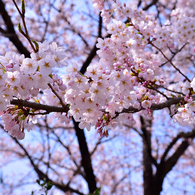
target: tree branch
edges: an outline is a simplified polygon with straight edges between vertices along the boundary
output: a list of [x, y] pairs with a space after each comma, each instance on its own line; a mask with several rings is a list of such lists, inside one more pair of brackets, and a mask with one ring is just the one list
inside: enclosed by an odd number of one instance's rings
[[[182, 132], [175, 137], [169, 145], [165, 151], [162, 157], [161, 161], [157, 167], [156, 173], [155, 173], [154, 177], [153, 190], [153, 194], [160, 194], [161, 190], [162, 192], [162, 187], [163, 181], [166, 176], [172, 169], [176, 164], [178, 160], [184, 153], [188, 147], [189, 145], [188, 138], [195, 138], [195, 129], [190, 132], [186, 133]], [[183, 141], [182, 142], [171, 156], [166, 160], [165, 159], [169, 151], [176, 142], [180, 137], [182, 137], [186, 139]]]
[[181, 155], [183, 155], [183, 154], [187, 148], [188, 148], [189, 144], [188, 140], [184, 140], [176, 150], [173, 155], [166, 160], [164, 166], [164, 173], [165, 175], [174, 167]]
[[30, 57], [30, 53], [22, 43], [19, 39], [14, 29], [14, 27], [10, 17], [7, 12], [5, 8], [5, 5], [2, 0], [0, 0], [0, 14], [2, 15], [2, 19], [3, 19], [6, 26], [6, 31], [5, 29], [3, 35], [9, 38], [10, 41], [14, 44], [18, 51], [20, 53], [25, 55], [25, 57]]
[[[13, 99], [9, 102], [13, 105], [23, 106], [26, 107], [33, 108], [37, 110], [44, 110], [48, 112], [46, 113], [55, 112], [63, 112], [67, 113], [69, 109], [69, 106], [67, 105], [64, 107], [51, 106], [38, 103], [32, 102], [26, 100], [18, 99]], [[152, 104], [151, 108], [149, 109], [154, 110], [160, 110], [164, 108], [171, 107], [169, 106], [174, 105], [179, 103], [182, 101], [184, 101], [184, 97], [177, 97], [168, 100], [162, 103], [158, 104]], [[116, 112], [116, 114], [115, 119], [119, 114], [124, 113], [134, 113], [138, 112], [142, 110], [145, 110], [142, 106], [141, 109], [137, 109], [133, 107], [129, 107], [128, 109], [124, 109], [119, 113], [120, 112]], [[195, 98], [195, 96], [190, 96], [193, 98]], [[103, 109], [102, 111], [104, 111]]]
[[[80, 70], [81, 73], [84, 74], [86, 72], [87, 68], [93, 59], [96, 55], [96, 53], [98, 49], [96, 46], [97, 42], [97, 39], [96, 41], [93, 48], [92, 49], [90, 53], [87, 58], [83, 64], [81, 69]], [[98, 38], [101, 38], [102, 36], [102, 19], [100, 15], [99, 14], [99, 19], [98, 34]]]
[[[156, 5], [158, 2], [158, 0], [153, 0], [153, 1], [142, 9], [145, 11], [147, 10], [154, 5]], [[139, 1], [139, 3], [140, 3], [140, 2]]]
[[23, 107], [27, 107], [32, 108], [38, 110], [44, 110], [48, 112], [46, 113], [55, 112], [65, 112], [67, 113], [69, 109], [68, 105], [67, 104], [65, 108], [62, 107], [52, 106], [47, 105], [34, 102], [27, 101], [27, 100], [18, 99], [14, 99], [9, 102], [13, 105], [17, 105]]
[[84, 132], [84, 130], [80, 129], [78, 125], [80, 124], [73, 119], [73, 121], [77, 137], [82, 160], [81, 161], [83, 167], [85, 172], [85, 175], [89, 190], [92, 194], [97, 188], [96, 185], [96, 181], [92, 166], [91, 159], [91, 158], [87, 144], [86, 139]]
[[[143, 143], [146, 147], [145, 152], [147, 152], [149, 157], [150, 157], [151, 162], [157, 167], [158, 166], [157, 162], [152, 155], [151, 142], [151, 134], [147, 129], [146, 122], [142, 116], [140, 116], [140, 120], [142, 125], [141, 129], [143, 133], [142, 135], [143, 141], [145, 143]], [[151, 123], [150, 126], [151, 128]]]
[[[184, 101], [184, 97], [175, 97], [177, 98], [172, 98], [164, 102], [159, 104], [154, 104], [154, 102], [150, 108], [152, 110], [162, 110], [160, 109], [171, 107], [169, 106], [174, 105], [180, 103], [182, 101]], [[119, 115], [121, 113], [134, 113], [138, 112], [142, 110], [145, 110], [142, 106], [141, 109], [137, 109], [133, 107], [129, 107], [128, 109], [124, 109], [119, 113], [120, 112], [116, 112], [116, 115]], [[194, 99], [195, 97], [195, 96], [190, 96]]]
[[173, 139], [164, 152], [161, 158], [161, 162], [165, 161], [165, 157], [166, 158], [168, 153], [176, 142], [181, 138], [194, 138], [195, 136], [195, 129], [193, 130], [192, 131], [187, 133], [181, 132]]
[[24, 152], [28, 158], [30, 162], [38, 176], [41, 180], [45, 178], [47, 182], [51, 182], [54, 185], [59, 189], [63, 191], [64, 192], [70, 191], [76, 193], [80, 195], [85, 195], [79, 191], [74, 189], [69, 186], [69, 182], [68, 185], [60, 184], [56, 182], [55, 182], [51, 179], [49, 178], [47, 174], [43, 173], [34, 162], [31, 156], [30, 155], [21, 143], [16, 139], [10, 136], [20, 147]]
[[147, 130], [147, 126], [151, 126], [151, 120], [149, 121], [146, 120], [141, 116], [140, 115], [141, 129], [143, 133], [142, 139], [143, 141], [143, 152], [142, 150], [143, 158], [143, 179], [144, 195], [147, 195], [152, 194], [152, 190], [151, 192], [152, 187], [151, 187], [153, 183], [153, 174], [152, 165], [153, 163], [156, 167], [157, 162], [156, 161], [153, 157], [152, 155], [151, 144], [151, 132]]

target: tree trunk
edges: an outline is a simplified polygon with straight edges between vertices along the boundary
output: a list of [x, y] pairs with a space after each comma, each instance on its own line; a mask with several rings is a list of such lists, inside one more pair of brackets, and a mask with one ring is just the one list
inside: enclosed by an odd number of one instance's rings
[[144, 188], [144, 195], [153, 195], [152, 191], [153, 181], [153, 177], [152, 162], [151, 157], [149, 153], [150, 149], [150, 146], [148, 146], [148, 141], [150, 145], [150, 141], [151, 135], [148, 131], [147, 134], [147, 140], [143, 140], [143, 172]]
[[142, 134], [143, 144], [143, 179], [144, 195], [155, 195], [152, 193], [153, 179], [152, 160], [151, 155], [151, 132], [147, 130], [147, 127], [151, 127], [151, 121], [149, 120], [145, 120], [142, 116], [140, 117]]
[[75, 131], [76, 131], [76, 135], [78, 140], [80, 150], [82, 161], [82, 165], [84, 169], [85, 173], [85, 175], [88, 186], [90, 193], [92, 193], [97, 189], [96, 184], [95, 176], [93, 170], [91, 161], [91, 157], [89, 152], [86, 140], [84, 132], [84, 130], [80, 129], [78, 125], [80, 124], [73, 119]]

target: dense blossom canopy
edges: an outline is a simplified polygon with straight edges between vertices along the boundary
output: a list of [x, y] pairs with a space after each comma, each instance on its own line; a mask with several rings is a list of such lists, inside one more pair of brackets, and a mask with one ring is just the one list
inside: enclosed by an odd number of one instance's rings
[[[101, 136], [108, 135], [107, 129], [126, 124], [132, 126], [135, 122], [131, 113], [138, 112], [142, 115], [151, 116], [151, 110], [170, 107], [174, 120], [180, 124], [194, 126], [194, 119], [195, 103], [193, 97], [195, 86], [195, 80], [190, 70], [194, 62], [195, 20], [195, 16], [193, 12], [193, 7], [183, 8], [184, 1], [180, 1], [178, 8], [172, 11], [170, 20], [164, 21], [162, 25], [156, 22], [154, 16], [127, 4], [113, 3], [111, 9], [104, 9], [103, 5], [104, 1], [94, 1], [94, 7], [102, 11], [103, 20], [107, 25], [107, 31], [110, 36], [104, 39], [98, 38], [97, 48], [100, 48], [97, 52], [100, 59], [99, 62], [90, 65], [84, 75], [79, 72], [79, 67], [75, 61], [71, 65], [66, 63], [66, 54], [64, 49], [60, 47], [54, 42], [50, 44], [46, 42], [36, 44], [37, 48], [31, 54], [29, 59], [10, 51], [0, 57], [1, 71], [1, 88], [0, 107], [2, 114], [2, 120], [9, 134], [20, 139], [24, 138], [24, 129], [28, 129], [28, 123], [39, 114], [43, 114], [40, 109], [28, 108], [18, 105], [16, 106], [10, 105], [10, 101], [15, 101], [27, 100], [39, 103], [46, 103], [53, 106], [62, 106], [65, 110], [66, 114], [58, 113], [59, 119], [64, 118], [64, 121], [69, 121], [68, 118], [72, 115], [76, 121], [80, 122], [79, 127], [88, 129], [92, 126], [96, 127]], [[53, 68], [67, 66], [65, 75], [58, 76], [53, 72]], [[184, 64], [182, 56], [188, 57]], [[111, 19], [114, 14], [115, 19]], [[169, 103], [172, 98], [173, 102]]]
[[[194, 0], [135, 0], [125, 4], [115, 0], [72, 1], [56, 0], [25, 0], [0, 0], [0, 34], [1, 38], [0, 63], [0, 113], [1, 117], [0, 158], [0, 194], [17, 194], [17, 189], [24, 185], [34, 183], [37, 177], [40, 181], [44, 178], [55, 186], [51, 193], [82, 194], [92, 193], [101, 186], [101, 194], [139, 194], [149, 195], [172, 194], [173, 188], [176, 194], [194, 193], [194, 152], [195, 130], [194, 126], [195, 100], [195, 26], [195, 7]], [[13, 160], [20, 160], [22, 174], [17, 173], [21, 170], [16, 168], [17, 176], [9, 176], [11, 169], [7, 175], [5, 170]], [[29, 194], [30, 187], [26, 187]]]

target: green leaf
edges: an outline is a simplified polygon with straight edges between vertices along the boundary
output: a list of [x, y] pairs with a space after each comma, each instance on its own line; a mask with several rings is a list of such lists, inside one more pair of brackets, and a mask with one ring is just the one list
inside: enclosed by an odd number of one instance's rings
[[48, 190], [50, 190], [52, 188], [53, 184], [52, 184], [49, 182], [48, 181], [46, 188]]
[[100, 195], [100, 192], [101, 188], [97, 188], [93, 193], [89, 193], [89, 195]]
[[94, 195], [100, 195], [100, 192], [101, 188], [99, 188], [95, 190]]
[[37, 42], [33, 40], [32, 41], [34, 44], [37, 51], [39, 50], [39, 46]]
[[20, 22], [18, 25], [18, 29], [20, 33], [23, 33]]
[[51, 182], [47, 182], [46, 178], [45, 178], [41, 180], [37, 179], [36, 181], [39, 185], [40, 187], [41, 185], [41, 189], [44, 189], [45, 194], [40, 194], [43, 195], [47, 195], [48, 191], [52, 188], [53, 184]]
[[22, 4], [21, 6], [23, 17], [25, 13], [25, 4], [24, 0], [22, 0]]

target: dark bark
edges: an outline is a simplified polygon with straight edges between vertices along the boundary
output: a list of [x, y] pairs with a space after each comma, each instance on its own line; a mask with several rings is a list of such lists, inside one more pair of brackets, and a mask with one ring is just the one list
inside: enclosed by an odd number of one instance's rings
[[[193, 139], [195, 138], [195, 129], [187, 133], [181, 132], [174, 138], [173, 138], [171, 142], [167, 147], [161, 159], [161, 161], [157, 168], [156, 172], [154, 176], [153, 185], [153, 194], [155, 195], [159, 195], [162, 190], [163, 181], [166, 176], [172, 169], [177, 163], [180, 157], [184, 154], [187, 149], [189, 145], [188, 138]], [[177, 148], [173, 154], [169, 157], [166, 156], [168, 155], [168, 153], [174, 145], [180, 138], [182, 138], [184, 139], [181, 143]], [[167, 159], [165, 158], [167, 157]]]
[[166, 176], [172, 169], [176, 164], [178, 160], [184, 153], [188, 147], [189, 145], [188, 141], [184, 140], [179, 146], [171, 157], [169, 157], [166, 161], [162, 161], [159, 165], [156, 172], [154, 176], [153, 183], [153, 195], [160, 195], [161, 190], [162, 192], [162, 187], [164, 179]]
[[[155, 159], [154, 159], [152, 155], [151, 142], [151, 134], [147, 127], [151, 127], [151, 122], [150, 120], [146, 120], [142, 117], [140, 117], [142, 134], [143, 144], [143, 179], [144, 195], [160, 195], [160, 194], [162, 190], [163, 182], [166, 176], [173, 168], [177, 163], [179, 159], [184, 153], [188, 147], [189, 145], [188, 138], [194, 139], [195, 135], [195, 129], [190, 132], [186, 133], [182, 132], [177, 135], [166, 148], [165, 151], [160, 160], [161, 160], [159, 164], [158, 165]], [[167, 157], [168, 153], [180, 138], [184, 139], [171, 156]], [[156, 172], [151, 168], [153, 164], [156, 168]]]
[[80, 124], [73, 119], [74, 125], [74, 126], [76, 133], [79, 145], [81, 156], [82, 165], [84, 169], [85, 173], [86, 180], [88, 185], [89, 190], [92, 194], [97, 188], [96, 185], [96, 181], [92, 166], [91, 159], [91, 158], [87, 144], [86, 139], [84, 132], [84, 130], [80, 129], [78, 125]]
[[146, 120], [141, 116], [140, 118], [141, 124], [143, 126], [141, 126], [143, 142], [143, 179], [144, 195], [152, 195], [153, 175], [152, 165], [151, 148], [151, 134], [147, 129], [148, 126], [151, 126], [151, 122]]
[[[153, 180], [152, 163], [150, 156], [148, 153], [148, 146], [145, 140], [143, 143], [143, 172], [144, 188], [144, 195], [147, 195], [152, 194], [152, 188]], [[149, 135], [148, 136], [149, 138]]]
[[27, 107], [32, 108], [36, 110], [43, 110], [47, 111], [43, 114], [49, 114], [51, 112], [62, 112], [60, 113], [64, 112], [67, 113], [69, 109], [68, 105], [64, 107], [52, 106], [38, 103], [25, 100], [19, 99], [13, 99], [9, 102], [14, 105], [18, 105], [20, 107]]
[[81, 73], [84, 74], [86, 72], [87, 68], [93, 59], [96, 55], [96, 53], [98, 49], [97, 48], [95, 44], [93, 48], [91, 51], [86, 60], [83, 64], [83, 65], [80, 70]]

